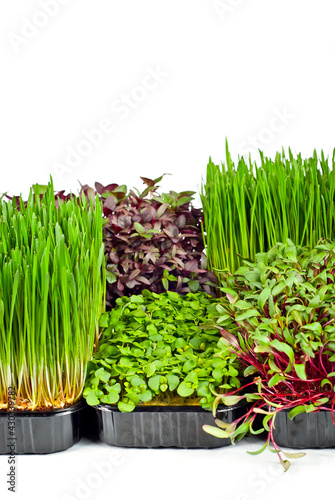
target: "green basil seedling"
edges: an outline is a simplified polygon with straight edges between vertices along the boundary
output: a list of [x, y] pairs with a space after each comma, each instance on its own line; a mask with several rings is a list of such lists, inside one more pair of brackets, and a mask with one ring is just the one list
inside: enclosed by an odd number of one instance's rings
[[191, 293], [181, 296], [173, 292], [158, 294], [146, 290], [140, 295], [118, 298], [114, 310], [104, 314], [99, 324], [103, 327], [97, 352], [90, 363], [84, 393], [88, 404], [95, 405], [100, 403], [118, 405], [119, 411], [131, 411], [139, 404], [185, 404], [189, 401], [211, 410], [216, 395], [240, 388], [240, 367], [237, 357], [222, 342], [220, 331], [215, 325], [220, 314], [213, 305], [219, 305], [222, 299], [215, 299], [203, 292]]

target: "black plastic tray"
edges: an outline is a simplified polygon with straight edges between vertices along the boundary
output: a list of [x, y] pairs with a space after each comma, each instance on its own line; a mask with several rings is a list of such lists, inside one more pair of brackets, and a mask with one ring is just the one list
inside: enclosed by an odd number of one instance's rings
[[328, 448], [335, 447], [335, 426], [332, 421], [331, 416], [331, 411], [321, 410], [317, 412], [303, 413], [296, 415], [292, 421], [288, 417], [289, 410], [282, 410], [275, 416], [275, 427], [273, 434], [275, 443], [279, 446], [302, 449], [305, 448]]
[[[189, 448], [213, 448], [226, 446], [232, 443], [229, 439], [223, 439], [212, 436], [205, 432], [201, 427], [206, 424], [216, 426], [212, 413], [197, 406], [137, 406], [133, 412], [127, 413], [120, 412], [116, 407], [105, 405], [100, 405], [88, 409], [88, 415], [91, 414], [90, 425], [91, 432], [89, 437], [94, 437], [107, 444], [125, 447], [153, 448], [166, 447]], [[231, 423], [237, 418], [245, 414], [245, 402], [238, 405], [227, 407], [219, 407], [217, 411], [217, 418], [227, 423]], [[98, 433], [94, 436], [93, 428]]]
[[[85, 407], [85, 403], [81, 402], [71, 407], [65, 409], [43, 412], [34, 411], [18, 412], [14, 413], [15, 421], [15, 438], [14, 454], [47, 454], [62, 451], [71, 447], [80, 440], [82, 433], [82, 413]], [[0, 412], [0, 454], [13, 454], [9, 446], [13, 439], [9, 432], [9, 413]], [[14, 415], [11, 411], [10, 416]]]

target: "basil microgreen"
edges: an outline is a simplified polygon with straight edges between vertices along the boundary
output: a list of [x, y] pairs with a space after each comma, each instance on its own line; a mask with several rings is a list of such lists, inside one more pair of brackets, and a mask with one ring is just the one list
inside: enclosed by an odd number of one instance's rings
[[[118, 298], [114, 310], [103, 314], [100, 320], [103, 329], [98, 349], [90, 363], [84, 394], [88, 404], [95, 405], [99, 403], [116, 404], [121, 411], [132, 411], [137, 404], [152, 402], [158, 404], [185, 403], [184, 399], [191, 398], [204, 408], [211, 409], [215, 397], [213, 390], [220, 393], [240, 388], [239, 371], [239, 363], [235, 354], [230, 353], [229, 348], [220, 342], [220, 332], [214, 326], [215, 320], [219, 315], [212, 303], [219, 304], [219, 299], [213, 299], [203, 292], [189, 293], [183, 297], [174, 292], [158, 294], [145, 290], [141, 295]], [[116, 391], [115, 386], [122, 388]]]

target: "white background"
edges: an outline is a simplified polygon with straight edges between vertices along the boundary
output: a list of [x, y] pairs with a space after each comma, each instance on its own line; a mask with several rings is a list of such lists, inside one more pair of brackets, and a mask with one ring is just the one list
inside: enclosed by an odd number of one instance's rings
[[[224, 161], [226, 136], [233, 158], [250, 152], [255, 158], [258, 147], [271, 156], [283, 146], [309, 156], [315, 148], [331, 157], [334, 144], [334, 25], [335, 5], [332, 0], [133, 0], [51, 0], [46, 8], [47, 0], [3, 0], [0, 7], [0, 136], [1, 192], [27, 195], [29, 186], [36, 182], [45, 183], [52, 173], [56, 189], [77, 191], [79, 183], [114, 182], [142, 188], [140, 175], [152, 178], [170, 172], [161, 184], [164, 190], [199, 190], [209, 156], [217, 163]], [[120, 450], [123, 462], [95, 489], [88, 492], [86, 498], [179, 499], [189, 497], [195, 500], [211, 497], [220, 500], [293, 497], [296, 483], [301, 496], [312, 498], [314, 493], [327, 494], [335, 464], [335, 454], [332, 450], [309, 451], [307, 457], [295, 461], [287, 473], [274, 476], [271, 464], [277, 464], [277, 457], [268, 453], [255, 457], [245, 454], [250, 447], [247, 442], [234, 447], [208, 451], [158, 450]], [[113, 448], [83, 442], [67, 452], [45, 457], [18, 457], [18, 498], [53, 499], [66, 500], [65, 492], [76, 498], [76, 483], [88, 477], [94, 462], [104, 461]], [[0, 495], [6, 497], [5, 475], [7, 468], [6, 457], [0, 457]], [[94, 144], [84, 142], [93, 130]], [[96, 129], [102, 125], [105, 131], [97, 134]], [[257, 481], [265, 469], [265, 480]]]

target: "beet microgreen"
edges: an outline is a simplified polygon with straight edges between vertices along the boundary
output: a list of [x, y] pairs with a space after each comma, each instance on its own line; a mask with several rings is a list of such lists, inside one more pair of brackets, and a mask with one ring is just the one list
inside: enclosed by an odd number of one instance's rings
[[260, 153], [260, 165], [252, 164], [251, 159], [248, 164], [244, 158], [239, 158], [237, 166], [233, 163], [226, 143], [226, 163], [219, 167], [209, 160], [206, 179], [202, 186], [202, 199], [207, 237], [207, 253], [209, 268], [218, 271], [227, 269], [233, 272], [242, 264], [243, 258], [255, 259], [256, 253], [267, 251], [278, 242], [285, 242], [289, 237], [296, 245], [314, 247], [320, 238], [335, 239], [335, 156], [331, 159], [332, 166], [322, 152], [319, 160], [316, 151], [310, 159], [303, 159], [300, 153], [295, 158], [290, 150], [287, 157], [284, 152], [276, 154], [274, 161]]
[[3, 201], [0, 207], [0, 407], [6, 409], [8, 388], [13, 387], [17, 395], [16, 402], [18, 409], [35, 409], [59, 407], [73, 403], [81, 396], [85, 379], [87, 363], [92, 355], [94, 341], [98, 339], [97, 320], [104, 308], [105, 292], [105, 276], [104, 249], [102, 241], [102, 207], [97, 199], [94, 207], [85, 200], [55, 201], [52, 180], [48, 186], [34, 186], [35, 194], [31, 191], [27, 202], [16, 198], [9, 202]]
[[[257, 390], [250, 390], [247, 386], [241, 387], [246, 393], [235, 398], [248, 400], [252, 405], [248, 412], [228, 429], [221, 430], [222, 437], [242, 437], [249, 430], [254, 433], [253, 426], [257, 415], [264, 415], [263, 428], [268, 432], [267, 447], [272, 443], [274, 451], [279, 453], [279, 457], [286, 470], [290, 463], [281, 457], [281, 452], [275, 442], [273, 434], [276, 413], [288, 409], [291, 420], [301, 412], [331, 411], [334, 424], [335, 378], [335, 244], [327, 241], [322, 241], [312, 250], [295, 246], [290, 239], [286, 244], [278, 244], [268, 252], [256, 254], [256, 263], [245, 261], [233, 276], [228, 276], [222, 290], [227, 295], [221, 300], [222, 315], [218, 322], [224, 341], [245, 367], [244, 376], [254, 374]], [[230, 404], [229, 398], [234, 396], [234, 391], [226, 395], [218, 395], [213, 408], [220, 402]], [[208, 432], [215, 432], [209, 427]]]
[[237, 357], [225, 346], [218, 330], [208, 323], [218, 315], [217, 309], [218, 299], [213, 299], [203, 292], [189, 293], [183, 297], [174, 292], [158, 294], [145, 290], [140, 295], [118, 298], [114, 310], [102, 315], [100, 324], [104, 329], [100, 339], [98, 350], [89, 366], [84, 396], [90, 405], [107, 404], [117, 404], [120, 411], [132, 411], [138, 403], [169, 404], [183, 404], [189, 400], [210, 410], [215, 397], [212, 391], [223, 392], [240, 386]]

